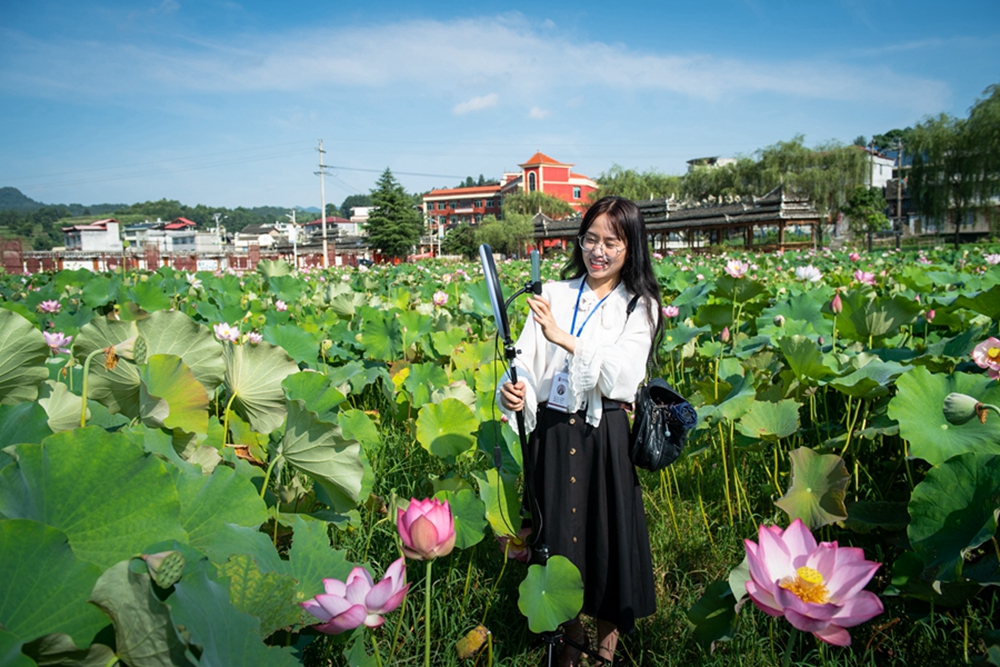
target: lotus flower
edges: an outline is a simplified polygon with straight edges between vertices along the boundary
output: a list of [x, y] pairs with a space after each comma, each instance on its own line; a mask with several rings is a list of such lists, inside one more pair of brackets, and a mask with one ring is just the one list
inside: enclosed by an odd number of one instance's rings
[[1000, 378], [1000, 340], [994, 337], [989, 337], [984, 341], [976, 345], [972, 353], [973, 359], [978, 366], [985, 369], [990, 377], [995, 379]]
[[310, 613], [324, 623], [314, 626], [319, 631], [328, 634], [338, 634], [355, 628], [362, 624], [372, 628], [378, 627], [384, 623], [383, 615], [397, 609], [410, 587], [405, 583], [405, 564], [403, 558], [399, 558], [389, 566], [382, 580], [376, 585], [368, 571], [361, 567], [353, 568], [345, 582], [330, 578], [323, 580], [326, 592], [299, 604]]
[[69, 346], [72, 342], [73, 336], [66, 336], [61, 332], [51, 333], [47, 332], [43, 332], [43, 335], [47, 344], [55, 354], [68, 353], [69, 351]]
[[448, 300], [448, 296], [446, 292], [440, 291], [436, 291], [433, 295], [432, 299], [435, 306], [444, 306]]
[[36, 307], [40, 312], [54, 314], [59, 312], [61, 308], [61, 304], [57, 301], [51, 300], [47, 300], [42, 302]]
[[721, 332], [720, 336], [720, 340], [724, 343], [728, 342], [731, 337], [729, 327], [725, 326]]
[[662, 312], [663, 316], [669, 318], [677, 317], [679, 314], [679, 308], [675, 306], [672, 305], [663, 307]]
[[831, 302], [830, 308], [832, 313], [837, 314], [841, 313], [843, 311], [843, 307], [842, 300], [840, 296], [839, 292], [837, 292]]
[[875, 278], [874, 274], [870, 272], [866, 272], [859, 269], [855, 271], [853, 275], [854, 279], [863, 284], [875, 285]]
[[859, 253], [855, 252], [851, 252], [849, 255], [849, 259], [851, 262], [855, 262], [860, 261], [861, 257]]
[[[278, 312], [283, 312], [287, 310], [287, 304], [283, 301], [279, 299], [275, 301], [275, 307]], [[348, 276], [344, 276], [349, 280], [350, 279]]]
[[1000, 264], [1000, 253], [994, 253], [990, 254], [985, 254], [984, 259], [988, 264], [993, 265]]
[[447, 555], [452, 551], [456, 538], [454, 522], [448, 501], [433, 499], [422, 500], [411, 499], [407, 509], [398, 508], [397, 527], [403, 545], [402, 549], [406, 557], [418, 560], [428, 560]]
[[255, 332], [248, 332], [246, 336], [249, 343], [256, 345], [262, 342], [263, 338], [261, 333]]
[[240, 333], [238, 329], [231, 326], [227, 323], [221, 323], [213, 326], [213, 328], [216, 338], [221, 341], [229, 341], [234, 342], [238, 340], [240, 336]]
[[527, 563], [531, 555], [531, 551], [526, 540], [531, 531], [531, 527], [525, 527], [520, 530], [516, 536], [508, 535], [498, 536], [497, 539], [500, 545], [501, 550], [505, 551], [509, 559], [516, 560]]
[[743, 278], [749, 269], [749, 264], [743, 262], [739, 260], [730, 260], [726, 265], [724, 271], [733, 278]]
[[812, 633], [824, 642], [841, 646], [850, 645], [851, 637], [846, 629], [867, 621], [884, 611], [882, 604], [876, 594], [862, 589], [881, 565], [865, 559], [862, 549], [838, 546], [837, 542], [818, 542], [799, 518], [784, 530], [776, 526], [759, 526], [759, 544], [745, 539], [745, 547], [751, 578], [746, 584], [747, 592], [757, 607], [771, 616], [784, 616], [795, 628]]
[[812, 282], [819, 282], [822, 278], [822, 274], [817, 268], [812, 265], [808, 265], [803, 267], [797, 267], [795, 270], [795, 275], [797, 279]]

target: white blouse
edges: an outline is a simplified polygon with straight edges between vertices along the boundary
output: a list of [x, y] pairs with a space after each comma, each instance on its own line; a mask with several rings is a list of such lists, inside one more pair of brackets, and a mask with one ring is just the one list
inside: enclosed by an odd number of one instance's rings
[[[622, 280], [588, 321], [591, 310], [601, 301], [586, 283], [581, 295], [579, 291], [583, 276], [572, 280], [543, 284], [543, 295], [549, 302], [556, 324], [565, 331], [570, 332], [578, 294], [580, 298], [576, 322], [577, 330], [586, 319], [583, 330], [578, 332], [574, 354], [570, 354], [563, 348], [546, 340], [539, 325], [529, 311], [528, 320], [515, 345], [518, 354], [514, 362], [519, 380], [524, 380], [527, 387], [524, 410], [525, 426], [528, 433], [535, 429], [538, 403], [548, 399], [554, 375], [568, 366], [568, 412], [575, 412], [587, 407], [586, 422], [594, 426], [599, 425], [603, 412], [602, 397], [631, 403], [646, 372], [646, 361], [651, 346], [654, 327], [647, 316], [646, 298], [640, 299], [630, 317], [625, 314], [631, 297]], [[507, 418], [514, 419], [514, 412], [505, 409], [499, 399], [499, 387], [509, 380], [509, 370], [498, 384], [497, 401]]]

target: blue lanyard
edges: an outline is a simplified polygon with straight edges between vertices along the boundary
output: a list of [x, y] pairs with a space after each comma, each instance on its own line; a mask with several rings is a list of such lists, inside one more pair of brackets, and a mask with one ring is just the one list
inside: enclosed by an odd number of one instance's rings
[[579, 330], [575, 330], [576, 326], [577, 315], [585, 282], [585, 278], [583, 278], [579, 289], [573, 316], [570, 333], [574, 336], [579, 336], [585, 326], [593, 315], [614, 290], [603, 297], [588, 314], [588, 315], [580, 326]]

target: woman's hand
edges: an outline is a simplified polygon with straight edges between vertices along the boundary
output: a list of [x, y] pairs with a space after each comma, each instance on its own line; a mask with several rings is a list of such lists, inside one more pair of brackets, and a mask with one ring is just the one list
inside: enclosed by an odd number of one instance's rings
[[561, 329], [555, 322], [549, 302], [543, 297], [539, 296], [534, 298], [528, 297], [527, 302], [534, 316], [535, 321], [540, 325], [544, 336], [548, 341], [565, 348], [571, 355], [575, 350], [575, 337]]
[[524, 406], [524, 400], [526, 393], [526, 386], [524, 380], [520, 380], [515, 384], [508, 382], [504, 383], [501, 387], [500, 392], [501, 403], [503, 407], [509, 410], [517, 412], [522, 410]]

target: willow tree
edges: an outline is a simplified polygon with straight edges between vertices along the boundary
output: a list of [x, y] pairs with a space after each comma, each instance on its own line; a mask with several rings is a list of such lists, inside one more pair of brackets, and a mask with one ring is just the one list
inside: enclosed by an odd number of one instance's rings
[[553, 219], [560, 219], [574, 215], [576, 211], [570, 204], [563, 200], [539, 191], [532, 192], [518, 192], [504, 197], [502, 207], [504, 218], [512, 214], [532, 216], [539, 212]]
[[624, 168], [617, 164], [613, 164], [607, 172], [602, 173], [595, 179], [599, 187], [589, 195], [592, 203], [605, 196], [618, 196], [634, 201], [639, 201], [677, 196], [681, 190], [682, 177], [664, 174], [654, 169], [643, 172]]

